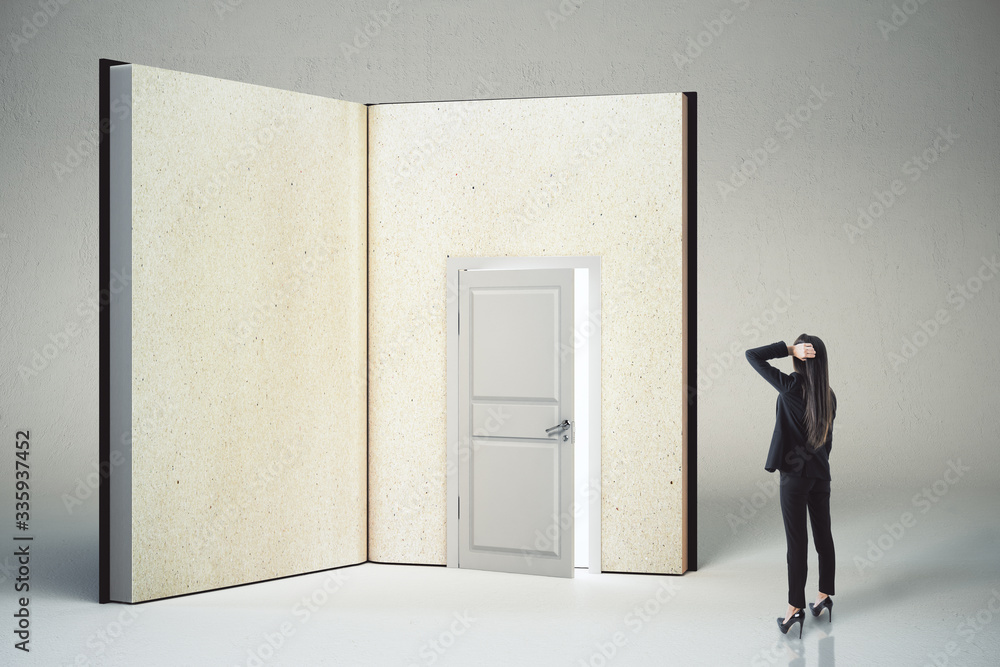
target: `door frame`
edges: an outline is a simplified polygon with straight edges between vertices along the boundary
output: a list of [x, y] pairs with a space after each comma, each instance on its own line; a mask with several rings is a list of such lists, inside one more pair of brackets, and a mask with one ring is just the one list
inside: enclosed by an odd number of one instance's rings
[[471, 269], [509, 270], [524, 269], [586, 269], [588, 278], [588, 302], [589, 316], [593, 329], [589, 336], [588, 381], [588, 461], [589, 489], [598, 491], [588, 493], [588, 572], [595, 575], [601, 572], [601, 305], [600, 256], [543, 257], [448, 257], [446, 271], [447, 293], [446, 327], [447, 355], [447, 567], [459, 567], [459, 535], [458, 506], [459, 484], [459, 408], [458, 283], [460, 271]]

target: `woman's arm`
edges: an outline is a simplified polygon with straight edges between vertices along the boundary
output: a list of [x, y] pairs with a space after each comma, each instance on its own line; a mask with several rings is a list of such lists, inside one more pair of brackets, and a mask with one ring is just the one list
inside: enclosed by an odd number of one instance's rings
[[793, 377], [770, 365], [767, 360], [775, 358], [781, 358], [793, 353], [794, 346], [787, 346], [782, 340], [765, 346], [749, 349], [745, 353], [748, 361], [758, 373], [781, 393], [788, 391], [794, 383]]

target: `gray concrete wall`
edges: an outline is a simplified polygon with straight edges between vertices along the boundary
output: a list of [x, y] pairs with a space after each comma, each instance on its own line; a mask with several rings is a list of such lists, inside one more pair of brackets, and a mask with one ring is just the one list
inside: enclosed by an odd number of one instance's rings
[[275, 3], [261, 0], [165, 1], [4, 0], [0, 7], [0, 351], [0, 420], [5, 438], [29, 428], [34, 444], [35, 502], [63, 516], [96, 521], [96, 492], [88, 495], [98, 453], [98, 251], [97, 62], [105, 57], [362, 102], [683, 91], [698, 91], [699, 154], [698, 261], [700, 383], [699, 436], [703, 535], [727, 530], [726, 519], [769, 478], [762, 468], [773, 420], [774, 393], [742, 359], [744, 349], [807, 332], [821, 336], [830, 348], [832, 382], [840, 400], [833, 456], [835, 487], [860, 498], [873, 489], [896, 488], [903, 506], [956, 460], [970, 467], [961, 484], [992, 486], [1000, 473], [995, 385], [1000, 358], [994, 341], [1000, 297], [998, 222], [1000, 3], [987, 0], [794, 3], [741, 0], [700, 3], [561, 1], [487, 3], [426, 0]]

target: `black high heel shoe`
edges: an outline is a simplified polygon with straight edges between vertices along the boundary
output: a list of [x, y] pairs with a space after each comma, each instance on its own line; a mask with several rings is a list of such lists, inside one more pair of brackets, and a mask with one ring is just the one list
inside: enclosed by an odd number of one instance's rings
[[814, 617], [818, 617], [822, 612], [824, 608], [828, 609], [829, 620], [832, 624], [832, 610], [833, 602], [831, 597], [827, 596], [822, 602], [817, 605], [809, 602], [809, 609]]
[[800, 610], [791, 616], [789, 619], [787, 625], [783, 622], [783, 618], [777, 616], [776, 620], [779, 628], [783, 634], [787, 634], [790, 627], [796, 623], [798, 623], [800, 627], [800, 638], [801, 638], [803, 619], [804, 621], [804, 610]]

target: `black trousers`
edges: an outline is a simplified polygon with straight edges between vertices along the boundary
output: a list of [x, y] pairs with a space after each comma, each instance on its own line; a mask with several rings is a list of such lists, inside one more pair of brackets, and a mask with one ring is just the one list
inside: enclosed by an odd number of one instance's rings
[[830, 507], [830, 481], [799, 476], [780, 472], [780, 501], [786, 537], [788, 578], [788, 603], [794, 607], [805, 608], [805, 588], [807, 575], [808, 541], [806, 521], [807, 511], [811, 524], [814, 544], [818, 555], [819, 575], [819, 591], [829, 595], [834, 595], [835, 561], [834, 543], [831, 530]]

